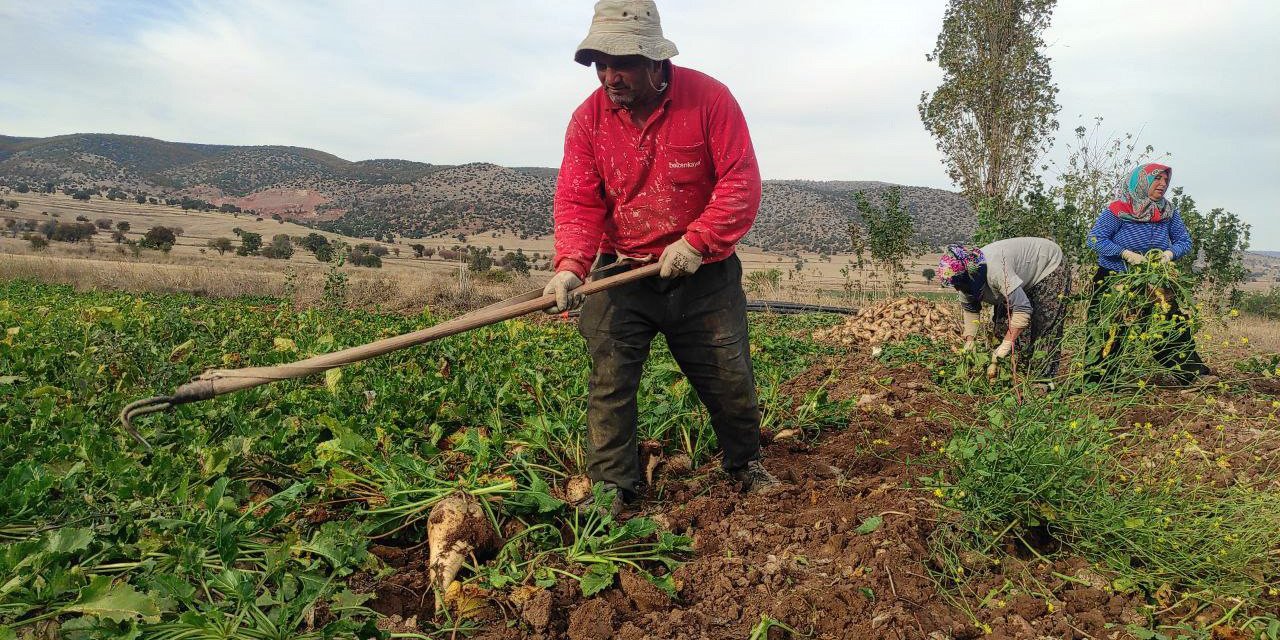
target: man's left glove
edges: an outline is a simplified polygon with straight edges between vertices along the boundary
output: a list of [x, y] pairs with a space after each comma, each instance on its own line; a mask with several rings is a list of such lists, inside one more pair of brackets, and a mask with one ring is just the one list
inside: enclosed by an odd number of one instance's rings
[[555, 273], [544, 288], [543, 295], [549, 295], [554, 294], [556, 298], [556, 306], [546, 310], [550, 314], [560, 313], [576, 307], [584, 297], [573, 291], [584, 283], [574, 272], [567, 270], [562, 270]]
[[702, 265], [702, 254], [695, 249], [683, 237], [665, 248], [659, 258], [660, 270], [659, 274], [664, 280], [682, 276], [692, 275]]
[[1162, 253], [1162, 262], [1167, 263], [1174, 261], [1174, 253], [1169, 250], [1164, 250]]
[[1008, 357], [1011, 353], [1014, 345], [1012, 341], [1005, 340], [992, 352], [992, 357], [993, 361], [1001, 358]]

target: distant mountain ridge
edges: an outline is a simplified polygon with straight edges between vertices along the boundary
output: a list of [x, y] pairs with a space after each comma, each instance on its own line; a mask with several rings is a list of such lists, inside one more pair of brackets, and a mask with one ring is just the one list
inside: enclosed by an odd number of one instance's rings
[[[170, 142], [151, 138], [113, 134], [73, 134], [43, 138], [0, 136], [0, 185], [28, 184], [122, 189], [134, 193], [197, 197], [216, 204], [232, 204], [367, 238], [388, 233], [411, 237], [505, 230], [532, 237], [550, 234], [556, 169], [539, 167], [508, 168], [488, 163], [441, 165], [394, 159], [351, 161], [314, 149], [286, 146], [238, 146]], [[760, 214], [745, 244], [775, 251], [822, 251], [830, 253], [848, 251], [848, 225], [858, 219], [851, 195], [861, 189], [875, 202], [894, 184], [874, 181], [766, 180]], [[975, 226], [974, 214], [965, 200], [955, 192], [903, 185], [903, 201], [916, 222], [919, 239], [932, 245], [969, 238]]]

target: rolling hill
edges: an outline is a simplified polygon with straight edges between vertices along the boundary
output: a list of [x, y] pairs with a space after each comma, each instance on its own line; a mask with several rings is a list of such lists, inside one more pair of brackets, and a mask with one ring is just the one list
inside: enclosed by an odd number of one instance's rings
[[[390, 233], [411, 237], [509, 231], [529, 238], [549, 234], [556, 169], [537, 167], [509, 168], [487, 163], [439, 165], [388, 158], [353, 162], [318, 150], [285, 146], [239, 146], [181, 143], [117, 134], [73, 134], [43, 138], [0, 136], [0, 184], [108, 189], [168, 197], [189, 196], [217, 204], [230, 204], [352, 235], [371, 237]], [[756, 224], [744, 243], [774, 251], [847, 251], [849, 223], [858, 220], [851, 196], [860, 189], [875, 201], [892, 185], [884, 182], [766, 180], [761, 210]], [[902, 199], [915, 220], [920, 241], [933, 245], [966, 238], [974, 231], [974, 215], [958, 193], [904, 185]]]

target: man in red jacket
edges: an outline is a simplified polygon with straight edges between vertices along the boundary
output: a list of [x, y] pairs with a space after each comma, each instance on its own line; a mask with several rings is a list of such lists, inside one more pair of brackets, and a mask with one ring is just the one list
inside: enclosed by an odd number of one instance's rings
[[588, 35], [576, 51], [575, 62], [594, 66], [601, 85], [572, 113], [554, 201], [555, 273], [544, 290], [557, 296], [557, 309], [567, 309], [578, 302], [573, 290], [582, 284], [591, 269], [624, 260], [659, 260], [661, 280], [640, 281], [592, 296], [584, 302], [579, 327], [593, 359], [588, 412], [588, 457], [590, 479], [619, 489], [624, 499], [633, 499], [642, 480], [637, 447], [637, 391], [652, 338], [661, 331], [673, 356], [706, 406], [723, 454], [723, 467], [750, 492], [778, 484], [759, 462], [760, 416], [750, 355], [741, 264], [733, 249], [754, 222], [761, 198], [760, 175], [743, 113], [726, 87], [707, 75], [671, 64], [677, 48], [663, 37], [656, 6], [651, 0], [600, 0]]

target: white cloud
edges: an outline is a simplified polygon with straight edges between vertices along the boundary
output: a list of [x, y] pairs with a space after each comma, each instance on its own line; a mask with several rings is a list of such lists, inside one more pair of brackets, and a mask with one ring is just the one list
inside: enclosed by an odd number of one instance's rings
[[[191, 1], [168, 3], [0, 3], [1, 59], [23, 61], [0, 74], [0, 134], [49, 135], [79, 131], [131, 133], [173, 140], [235, 144], [287, 144], [317, 148], [351, 159], [397, 157], [444, 164], [484, 160], [510, 165], [556, 165], [567, 116], [594, 86], [594, 75], [570, 59], [590, 20], [590, 3], [454, 2], [257, 1], [232, 3]], [[660, 1], [666, 34], [682, 49], [677, 62], [708, 72], [731, 87], [746, 112], [766, 176], [876, 180], [946, 187], [949, 181], [915, 110], [921, 92], [935, 87], [940, 74], [923, 56], [932, 49], [945, 2], [792, 2], [757, 0]], [[1268, 79], [1280, 57], [1272, 32], [1280, 25], [1280, 3], [1176, 0], [1159, 5], [1072, 0], [1060, 3], [1047, 39], [1062, 105], [1060, 141], [1068, 138], [1077, 116], [1103, 115], [1115, 131], [1142, 131], [1144, 140], [1172, 152], [1176, 178], [1204, 205], [1232, 208], [1255, 225], [1255, 247], [1280, 248], [1280, 222], [1272, 221], [1268, 181], [1240, 179], [1275, 167], [1280, 144], [1280, 87]]]

